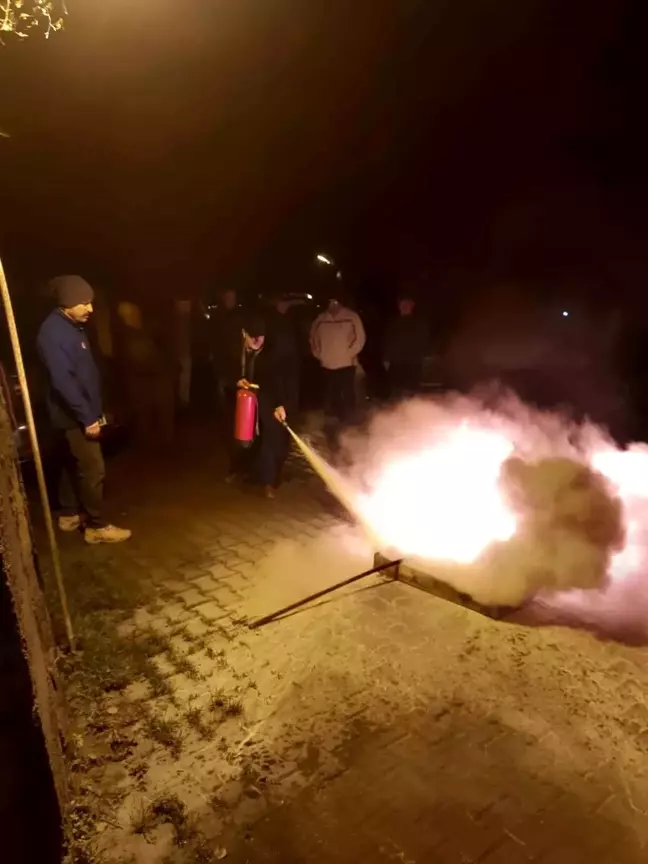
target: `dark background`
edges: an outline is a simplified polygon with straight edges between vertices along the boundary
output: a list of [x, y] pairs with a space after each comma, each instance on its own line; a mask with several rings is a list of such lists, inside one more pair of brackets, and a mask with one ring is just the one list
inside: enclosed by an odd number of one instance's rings
[[648, 68], [648, 4], [639, 0], [326, 0], [109, 0], [70, 0], [66, 30], [45, 41], [34, 34], [25, 42], [10, 41], [0, 52], [0, 126], [13, 137], [0, 140], [0, 246], [22, 317], [34, 309], [33, 298], [45, 278], [62, 271], [80, 272], [115, 298], [136, 291], [152, 299], [182, 295], [209, 296], [229, 286], [251, 293], [281, 289], [309, 291], [315, 280], [314, 253], [325, 250], [343, 267], [346, 283], [368, 316], [381, 314], [405, 285], [419, 294], [440, 333], [458, 333], [466, 316], [481, 317], [484, 307], [557, 310], [577, 301], [604, 317], [616, 310], [635, 323], [645, 316], [647, 138], [644, 107]]
[[614, 276], [614, 267], [641, 255], [645, 225], [646, 133], [643, 119], [646, 77], [646, 3], [605, 0], [420, 0], [325, 0], [321, 2], [237, 0], [233, 2], [149, 0], [70, 0], [66, 30], [45, 42], [35, 34], [24, 43], [9, 42], [0, 53], [1, 126], [13, 137], [1, 140], [2, 249], [15, 275], [31, 280], [70, 267], [108, 281], [136, 278], [171, 287], [179, 279], [190, 287], [300, 279], [300, 271], [320, 248], [342, 257], [362, 281], [380, 285], [475, 268], [532, 278]]

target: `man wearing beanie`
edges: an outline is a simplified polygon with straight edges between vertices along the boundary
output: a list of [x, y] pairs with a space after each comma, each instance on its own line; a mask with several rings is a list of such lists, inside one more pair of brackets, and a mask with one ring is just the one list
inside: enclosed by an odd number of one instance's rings
[[66, 462], [61, 480], [59, 499], [62, 511], [58, 521], [61, 531], [84, 530], [86, 542], [91, 544], [123, 542], [131, 536], [131, 532], [106, 523], [102, 518], [103, 488], [105, 469], [100, 442], [101, 430], [104, 423], [99, 374], [90, 349], [84, 327], [93, 312], [94, 291], [80, 276], [61, 276], [49, 283], [57, 307], [42, 324], [37, 339], [38, 351], [48, 374], [49, 382], [47, 405], [52, 425], [65, 438], [67, 446]]

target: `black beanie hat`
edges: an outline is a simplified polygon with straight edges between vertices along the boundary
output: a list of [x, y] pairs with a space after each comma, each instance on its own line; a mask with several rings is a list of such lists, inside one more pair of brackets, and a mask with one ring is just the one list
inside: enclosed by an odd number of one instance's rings
[[49, 282], [49, 288], [59, 307], [68, 309], [81, 304], [87, 304], [93, 302], [94, 298], [94, 292], [92, 288], [82, 277], [75, 275], [59, 276]]
[[245, 319], [244, 328], [246, 333], [253, 338], [266, 335], [266, 327], [265, 320], [261, 316], [253, 314]]

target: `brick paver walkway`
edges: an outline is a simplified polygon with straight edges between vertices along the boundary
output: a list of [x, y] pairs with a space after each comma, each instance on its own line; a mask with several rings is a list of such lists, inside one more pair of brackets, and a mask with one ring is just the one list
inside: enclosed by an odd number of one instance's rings
[[[85, 548], [77, 537], [62, 538], [67, 575], [74, 583], [97, 578], [146, 588], [149, 597], [121, 624], [118, 639], [134, 641], [157, 633], [169, 639], [152, 658], [166, 689], [156, 689], [144, 678], [128, 682], [124, 692], [107, 692], [97, 711], [111, 726], [85, 722], [82, 782], [117, 792], [114, 815], [96, 824], [108, 860], [163, 862], [226, 860], [239, 864], [263, 862], [401, 862], [405, 864], [520, 864], [524, 862], [634, 864], [647, 860], [648, 820], [648, 675], [646, 650], [601, 643], [584, 633], [553, 629], [526, 629], [489, 620], [398, 584], [369, 579], [306, 611], [252, 632], [242, 620], [266, 612], [362, 569], [371, 555], [331, 511], [317, 480], [302, 477], [286, 487], [274, 503], [219, 482], [219, 460], [197, 445], [180, 465], [141, 467], [130, 454], [111, 468], [113, 500], [122, 503], [135, 536], [131, 545], [117, 548]], [[202, 840], [198, 851], [169, 824], [140, 825], [142, 814], [163, 796], [178, 796]], [[181, 748], [150, 732], [156, 723], [181, 729]], [[92, 756], [111, 747], [120, 756], [101, 760]]]

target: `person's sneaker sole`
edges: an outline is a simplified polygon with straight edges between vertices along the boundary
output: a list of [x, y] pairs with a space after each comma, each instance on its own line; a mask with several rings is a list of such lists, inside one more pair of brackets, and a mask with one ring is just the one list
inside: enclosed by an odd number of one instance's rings
[[103, 535], [99, 536], [93, 533], [91, 533], [86, 529], [84, 537], [86, 543], [90, 545], [100, 545], [104, 544], [107, 545], [116, 544], [128, 541], [132, 535], [130, 532], [126, 535], [117, 536]]
[[58, 526], [59, 530], [65, 533], [71, 533], [77, 531], [81, 528], [81, 521], [80, 517], [70, 517], [69, 520], [63, 518], [58, 520]]

